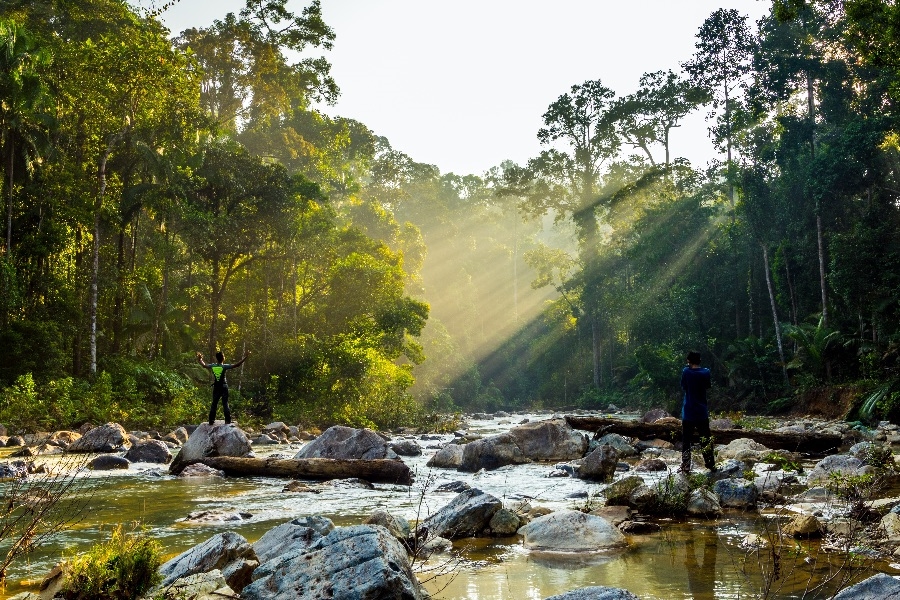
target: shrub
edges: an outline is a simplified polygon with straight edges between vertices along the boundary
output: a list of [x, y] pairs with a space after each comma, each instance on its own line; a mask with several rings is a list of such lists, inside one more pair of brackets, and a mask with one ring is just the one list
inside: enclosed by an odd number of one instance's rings
[[142, 531], [138, 533], [129, 533], [120, 525], [112, 530], [109, 540], [97, 544], [86, 553], [75, 558], [69, 563], [69, 572], [63, 590], [64, 597], [68, 600], [129, 600], [138, 598], [162, 580], [157, 568], [161, 565], [161, 548], [158, 542]]

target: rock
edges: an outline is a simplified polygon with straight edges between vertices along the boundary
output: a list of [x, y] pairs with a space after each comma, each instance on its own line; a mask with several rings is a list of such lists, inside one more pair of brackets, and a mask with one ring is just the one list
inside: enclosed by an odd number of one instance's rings
[[463, 453], [463, 459], [459, 469], [465, 471], [474, 472], [482, 468], [493, 469], [510, 464], [521, 464], [533, 461], [562, 461], [581, 458], [587, 450], [588, 442], [585, 436], [572, 429], [564, 419], [538, 421], [515, 427], [507, 433], [491, 436], [466, 444]]
[[614, 448], [618, 453], [620, 457], [636, 456], [637, 451], [623, 436], [613, 433], [602, 436], [597, 442], [598, 445], [608, 445]]
[[320, 516], [308, 516], [294, 519], [270, 529], [253, 544], [253, 550], [259, 562], [263, 564], [277, 557], [289, 554], [303, 553], [315, 542], [332, 532], [336, 528], [330, 519]]
[[65, 448], [81, 438], [81, 434], [73, 431], [61, 430], [62, 431], [57, 431], [50, 435], [46, 441], [51, 444]]
[[163, 579], [160, 585], [165, 587], [177, 580], [190, 575], [207, 572], [217, 569], [225, 571], [230, 563], [242, 560], [258, 560], [253, 549], [244, 537], [236, 533], [229, 531], [215, 535], [163, 564], [159, 569]]
[[505, 508], [501, 508], [493, 515], [489, 523], [489, 527], [492, 535], [504, 537], [515, 535], [521, 525], [520, 517], [512, 510]]
[[176, 520], [176, 522], [207, 523], [241, 522], [251, 518], [253, 514], [231, 510], [215, 509], [217, 510], [208, 510], [194, 511], [188, 514], [185, 518]]
[[659, 532], [661, 530], [661, 526], [656, 523], [645, 521], [633, 521], [629, 520], [623, 522], [616, 527], [624, 534], [633, 535], [642, 535]]
[[643, 453], [650, 449], [659, 450], [670, 450], [674, 449], [674, 444], [671, 442], [657, 438], [650, 440], [638, 440], [632, 445], [638, 452]]
[[375, 525], [379, 525], [386, 528], [393, 536], [404, 543], [411, 535], [411, 528], [409, 522], [403, 517], [393, 515], [383, 510], [375, 510], [364, 522], [364, 524]]
[[422, 455], [422, 448], [413, 440], [401, 440], [391, 444], [391, 448], [398, 456], [418, 456]]
[[656, 408], [658, 409], [653, 409], [645, 413], [642, 417], [641, 422], [647, 424], [656, 422], [659, 420], [670, 416], [667, 410], [660, 408]]
[[870, 600], [874, 599], [883, 600], [900, 600], [900, 581], [896, 578], [883, 573], [879, 573], [855, 585], [845, 589], [833, 597], [833, 600]]
[[796, 483], [796, 477], [792, 474], [781, 471], [768, 471], [754, 478], [754, 484], [759, 492], [779, 492], [787, 483]]
[[283, 422], [280, 421], [271, 423], [263, 427], [263, 432], [268, 433], [274, 433], [280, 436], [283, 435], [287, 436], [292, 434], [291, 428]]
[[318, 494], [322, 492], [322, 490], [320, 486], [316, 484], [311, 484], [300, 481], [291, 481], [283, 487], [282, 492], [301, 493], [309, 493]]
[[720, 503], [723, 507], [740, 508], [744, 509], [755, 507], [758, 495], [758, 491], [753, 483], [743, 479], [731, 478], [715, 482], [713, 489], [720, 499]]
[[710, 429], [714, 430], [735, 429], [735, 424], [731, 419], [723, 418], [716, 419], [710, 419]]
[[715, 517], [720, 515], [722, 511], [717, 495], [708, 489], [699, 488], [692, 491], [689, 497], [687, 504], [686, 511], [689, 515], [707, 517]]
[[592, 552], [626, 546], [625, 538], [619, 530], [603, 518], [573, 510], [562, 510], [537, 518], [519, 530], [520, 535], [524, 536], [524, 546], [531, 550], [555, 552]]
[[26, 446], [26, 442], [22, 436], [12, 436], [7, 439], [5, 446], [10, 447], [17, 447]]
[[618, 461], [618, 453], [611, 445], [601, 445], [596, 448], [583, 459], [576, 470], [577, 476], [582, 479], [607, 482], [605, 481], [611, 481], [616, 470], [616, 466]]
[[292, 600], [303, 598], [389, 599], [420, 600], [423, 596], [402, 545], [385, 530], [376, 526], [359, 525], [338, 528], [316, 542], [304, 553], [289, 553], [261, 565], [254, 574], [255, 581], [242, 590], [241, 597], [245, 600]]
[[861, 461], [865, 461], [871, 451], [877, 447], [873, 442], [868, 441], [864, 441], [854, 444], [848, 451], [849, 455]]
[[345, 489], [364, 489], [371, 490], [375, 489], [374, 485], [370, 482], [360, 478], [352, 477], [350, 478], [334, 479], [324, 483], [334, 488]]
[[589, 514], [604, 518], [614, 526], [617, 527], [624, 522], [630, 520], [631, 516], [631, 510], [626, 506], [604, 506], [590, 512]]
[[663, 460], [656, 458], [651, 458], [647, 459], [644, 459], [635, 465], [634, 470], [640, 472], [654, 472], [667, 471], [668, 467]]
[[377, 433], [368, 429], [358, 429], [341, 426], [332, 426], [315, 439], [306, 445], [293, 458], [374, 459], [398, 459], [397, 454], [390, 448], [385, 440]]
[[563, 594], [555, 595], [547, 598], [544, 600], [639, 600], [638, 597], [624, 589], [601, 586], [591, 586], [570, 591]]
[[22, 461], [16, 461], [12, 463], [6, 462], [0, 463], [0, 481], [10, 481], [27, 477], [28, 473], [27, 465]]
[[859, 474], [859, 470], [863, 467], [863, 463], [859, 459], [846, 455], [830, 455], [818, 462], [810, 472], [807, 477], [807, 483], [810, 487], [826, 483], [831, 473], [837, 473], [850, 476]]
[[227, 598], [239, 598], [232, 588], [228, 586], [225, 576], [218, 568], [208, 572], [191, 575], [176, 580], [158, 594], [152, 597], [162, 600], [223, 600]]
[[607, 505], [619, 505], [626, 506], [630, 505], [631, 494], [639, 487], [644, 485], [643, 480], [638, 476], [629, 476], [613, 483], [602, 491], [607, 500]]
[[107, 470], [128, 469], [130, 464], [128, 460], [121, 456], [109, 454], [103, 454], [92, 459], [88, 464], [89, 467], [94, 470]]
[[27, 592], [22, 592], [10, 597], [8, 600], [42, 600], [40, 595], [35, 593], [25, 591]]
[[281, 443], [276, 439], [267, 434], [261, 434], [252, 441], [252, 444], [257, 446], [268, 445], [275, 445]]
[[452, 501], [424, 520], [417, 530], [417, 537], [443, 537], [453, 540], [468, 537], [474, 537], [489, 525], [490, 520], [497, 511], [504, 506], [499, 499], [476, 488], [472, 488], [457, 495]]
[[749, 467], [746, 463], [740, 460], [733, 459], [729, 459], [718, 465], [709, 475], [709, 479], [713, 482], [723, 479], [736, 478], [741, 478]]
[[132, 462], [140, 462], [162, 464], [166, 464], [172, 461], [172, 455], [168, 447], [164, 442], [153, 439], [149, 439], [133, 445], [125, 455], [125, 458]]
[[828, 502], [831, 500], [831, 496], [826, 487], [818, 486], [816, 487], [811, 487], [794, 497], [794, 502], [802, 502], [806, 503], [811, 502]]
[[718, 459], [733, 459], [743, 461], [750, 459], [757, 461], [764, 455], [771, 451], [767, 447], [749, 438], [739, 438], [734, 440], [722, 448], [718, 450]]
[[187, 466], [183, 469], [179, 475], [179, 477], [187, 478], [208, 477], [224, 477], [225, 475], [223, 471], [209, 467], [202, 464], [198, 463]]
[[880, 527], [884, 532], [885, 536], [889, 541], [894, 542], [900, 541], [900, 514], [889, 512], [881, 518]]
[[785, 535], [797, 538], [806, 538], [819, 537], [822, 533], [822, 529], [821, 525], [815, 516], [799, 514], [795, 516], [784, 526], [782, 531]]
[[10, 456], [39, 456], [56, 455], [64, 453], [63, 447], [47, 443], [43, 443], [31, 448], [24, 447], [19, 451]]
[[190, 436], [188, 430], [184, 427], [179, 427], [163, 437], [163, 441], [171, 441], [177, 445], [181, 445], [185, 444], [188, 440]]
[[458, 493], [466, 491], [472, 488], [467, 482], [463, 481], [452, 481], [439, 486], [434, 490], [437, 492], [447, 492]]
[[210, 457], [245, 457], [251, 453], [251, 446], [249, 440], [242, 430], [233, 424], [216, 424], [211, 426], [207, 423], [202, 423], [192, 433], [170, 465], [169, 471], [173, 474], [178, 474], [191, 462]]
[[122, 426], [116, 423], [109, 423], [92, 429], [67, 447], [67, 452], [74, 453], [94, 452], [99, 453], [111, 453], [126, 450], [130, 447], [128, 435]]
[[463, 456], [463, 445], [453, 444], [448, 444], [433, 456], [429, 460], [425, 466], [436, 468], [457, 468], [462, 464]]

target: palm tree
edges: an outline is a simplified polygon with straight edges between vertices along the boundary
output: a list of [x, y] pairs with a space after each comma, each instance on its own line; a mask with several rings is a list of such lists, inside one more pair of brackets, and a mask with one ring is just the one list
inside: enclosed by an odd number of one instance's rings
[[39, 71], [50, 63], [50, 55], [38, 47], [22, 26], [11, 20], [0, 20], [0, 148], [6, 175], [7, 192], [6, 231], [6, 256], [10, 255], [11, 249], [13, 202], [16, 161], [24, 166], [25, 171], [31, 174], [49, 145], [48, 140], [49, 114], [42, 110], [49, 94]]

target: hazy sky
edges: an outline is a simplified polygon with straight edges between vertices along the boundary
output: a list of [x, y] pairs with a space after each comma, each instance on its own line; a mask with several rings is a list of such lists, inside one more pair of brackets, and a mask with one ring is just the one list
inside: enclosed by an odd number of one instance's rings
[[[735, 8], [755, 21], [769, 10], [770, 0], [489, 0], [322, 0], [324, 18], [337, 35], [333, 51], [325, 52], [342, 93], [337, 104], [324, 112], [358, 119], [417, 161], [435, 164], [444, 172], [479, 174], [507, 159], [522, 163], [540, 151], [536, 134], [547, 106], [572, 85], [596, 78], [621, 95], [633, 92], [643, 72], [678, 68], [694, 53], [695, 34], [705, 18], [718, 7]], [[190, 26], [205, 26], [244, 5], [243, 0], [182, 0], [160, 16], [174, 34]], [[683, 127], [672, 135], [673, 156], [684, 156], [700, 166], [714, 156], [702, 110], [687, 119]], [[307, 1], [289, 0], [288, 6], [299, 12]], [[150, 6], [154, 0], [138, 0], [139, 5]]]

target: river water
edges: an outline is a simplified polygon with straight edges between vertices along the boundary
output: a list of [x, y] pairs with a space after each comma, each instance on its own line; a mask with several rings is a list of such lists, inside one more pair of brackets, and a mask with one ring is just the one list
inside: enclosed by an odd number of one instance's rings
[[[403, 459], [417, 472], [414, 486], [375, 485], [375, 489], [324, 485], [319, 493], [284, 492], [285, 480], [260, 478], [182, 479], [171, 477], [157, 465], [133, 464], [129, 470], [91, 473], [80, 492], [87, 506], [72, 527], [11, 567], [6, 589], [0, 592], [0, 599], [34, 587], [54, 564], [107, 537], [111, 525], [122, 523], [146, 526], [171, 557], [219, 532], [233, 530], [253, 542], [273, 526], [299, 516], [318, 514], [331, 518], [338, 525], [358, 524], [378, 508], [414, 521], [447, 504], [455, 494], [434, 491], [440, 484], [461, 479], [512, 504], [524, 501], [553, 510], [584, 507], [604, 486], [570, 478], [549, 478], [553, 465], [520, 465], [474, 474], [425, 467], [426, 461], [450, 435], [438, 440], [420, 440], [424, 456]], [[864, 569], [850, 572], [843, 555], [822, 552], [818, 542], [805, 543], [781, 555], [777, 580], [771, 576], [771, 557], [766, 550], [749, 553], [739, 545], [748, 533], [764, 534], [780, 516], [734, 511], [716, 520], [662, 520], [660, 533], [630, 536], [628, 548], [608, 554], [566, 556], [534, 554], [524, 549], [519, 538], [458, 540], [451, 555], [436, 555], [416, 568], [427, 589], [435, 598], [483, 600], [503, 599], [538, 600], [579, 587], [601, 585], [625, 588], [645, 600], [760, 598], [767, 581], [774, 581], [768, 592], [770, 598], [800, 598], [809, 585], [823, 584], [826, 592], [848, 573], [858, 579], [874, 570], [900, 574], [900, 565], [857, 559]], [[242, 521], [202, 523], [182, 521], [190, 512], [249, 513]], [[510, 429], [513, 423], [485, 420], [470, 422], [470, 431], [486, 435]], [[298, 446], [274, 446], [255, 451], [259, 457], [278, 452], [294, 455]], [[533, 420], [549, 416], [524, 415]]]

